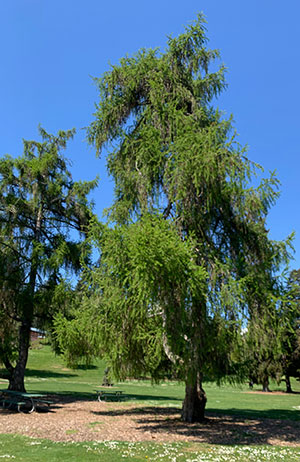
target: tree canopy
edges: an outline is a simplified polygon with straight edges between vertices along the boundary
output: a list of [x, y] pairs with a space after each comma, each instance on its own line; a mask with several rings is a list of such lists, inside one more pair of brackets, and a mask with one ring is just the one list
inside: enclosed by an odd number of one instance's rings
[[[108, 211], [110, 223], [106, 228], [95, 226], [92, 232], [96, 244], [100, 250], [100, 260], [87, 280], [94, 293], [89, 299], [89, 306], [93, 306], [94, 325], [99, 329], [100, 349], [108, 354], [115, 373], [119, 376], [144, 371], [155, 376], [165, 356], [173, 363], [177, 374], [187, 384], [182, 413], [183, 419], [190, 422], [203, 419], [206, 399], [202, 384], [205, 377], [221, 380], [225, 375], [237, 380], [242, 369], [237, 346], [243, 321], [254, 317], [265, 319], [266, 310], [276, 310], [277, 284], [275, 274], [287, 256], [287, 242], [275, 242], [269, 239], [266, 223], [267, 212], [278, 196], [278, 182], [274, 174], [253, 186], [252, 179], [263, 170], [248, 159], [245, 149], [238, 144], [232, 125], [214, 106], [215, 99], [225, 87], [224, 66], [212, 73], [211, 67], [219, 56], [218, 51], [208, 49], [203, 16], [199, 18], [176, 38], [169, 38], [166, 51], [141, 49], [135, 56], [124, 58], [96, 81], [99, 89], [99, 99], [94, 120], [88, 129], [88, 138], [99, 154], [106, 148], [108, 171], [115, 181], [115, 202]], [[275, 300], [268, 308], [263, 300]]]
[[8, 155], [0, 159], [0, 242], [1, 254], [0, 277], [0, 360], [7, 369], [10, 389], [24, 390], [24, 373], [27, 361], [31, 327], [49, 324], [57, 309], [64, 306], [64, 290], [66, 286], [69, 272], [80, 270], [80, 260], [90, 220], [93, 216], [91, 205], [87, 198], [90, 191], [96, 186], [97, 180], [89, 182], [74, 182], [68, 169], [68, 163], [61, 153], [67, 142], [75, 134], [74, 130], [60, 131], [56, 136], [48, 134], [44, 129], [40, 128], [41, 142], [33, 141], [24, 141], [24, 154], [16, 159]]

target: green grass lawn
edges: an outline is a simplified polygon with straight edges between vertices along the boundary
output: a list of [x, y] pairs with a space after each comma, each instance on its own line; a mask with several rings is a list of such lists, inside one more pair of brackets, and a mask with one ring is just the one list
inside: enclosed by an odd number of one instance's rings
[[[66, 367], [63, 362], [61, 357], [54, 355], [49, 346], [45, 346], [40, 349], [32, 349], [29, 356], [28, 367], [26, 374], [26, 387], [29, 392], [42, 392], [64, 394], [71, 394], [81, 399], [95, 399], [95, 390], [101, 386], [105, 365], [102, 360], [87, 368], [83, 367], [73, 370]], [[208, 396], [207, 411], [222, 414], [241, 415], [250, 417], [300, 420], [300, 394], [293, 394], [277, 395], [273, 393], [249, 393], [249, 388], [247, 384], [240, 386], [234, 386], [224, 385], [220, 387], [213, 383], [206, 383], [204, 387]], [[119, 388], [123, 390], [126, 395], [128, 402], [142, 403], [150, 406], [157, 405], [181, 407], [184, 394], [184, 385], [176, 382], [169, 381], [153, 386], [150, 381], [142, 380], [134, 380], [114, 384]], [[270, 386], [273, 391], [284, 391], [285, 387], [283, 382], [280, 386], [274, 383]], [[292, 384], [294, 391], [300, 392], [300, 382], [293, 380]], [[262, 389], [257, 386], [253, 391]], [[5, 387], [4, 380], [1, 386]]]
[[[286, 462], [300, 460], [300, 448], [283, 448], [271, 446], [244, 445], [234, 446], [173, 443], [175, 444], [108, 442], [69, 443], [56, 443], [36, 438], [32, 439], [16, 435], [0, 435], [0, 460], [33, 461], [54, 461], [59, 460], [72, 461], [76, 460], [110, 462], [127, 460], [136, 461], [189, 462], [227, 461], [254, 462], [267, 461], [282, 461]], [[72, 395], [76, 399], [96, 399], [95, 389], [100, 388], [106, 363], [99, 361], [89, 368], [80, 367], [74, 370], [67, 368], [60, 357], [54, 355], [49, 346], [30, 350], [26, 382], [27, 391]], [[208, 398], [207, 409], [208, 413], [239, 415], [249, 418], [265, 418], [300, 420], [300, 394], [280, 395], [273, 393], [259, 394], [249, 393], [248, 385], [240, 386], [232, 386], [226, 385], [219, 387], [212, 383], [206, 383], [205, 388]], [[160, 406], [181, 407], [184, 391], [183, 385], [175, 382], [166, 382], [159, 385], [152, 385], [150, 381], [143, 380], [139, 381], [128, 381], [114, 384], [126, 394], [126, 402], [143, 404], [147, 406]], [[292, 381], [294, 391], [300, 392], [300, 382]], [[284, 390], [284, 384], [279, 387], [273, 383], [271, 389], [275, 391]], [[1, 379], [0, 388], [5, 388], [8, 383]], [[257, 386], [253, 391], [261, 389]]]
[[300, 451], [296, 448], [284, 448], [265, 446], [231, 446], [199, 444], [171, 443], [158, 444], [150, 443], [137, 443], [110, 441], [106, 442], [60, 443], [34, 438], [28, 438], [17, 435], [0, 435], [0, 459], [6, 461], [11, 460], [27, 462], [80, 461], [120, 462], [126, 460], [137, 462], [153, 461], [162, 462], [265, 462], [295, 462], [299, 461]]

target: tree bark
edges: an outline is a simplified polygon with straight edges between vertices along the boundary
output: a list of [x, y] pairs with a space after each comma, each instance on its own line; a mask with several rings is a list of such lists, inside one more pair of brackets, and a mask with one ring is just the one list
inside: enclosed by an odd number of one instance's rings
[[266, 377], [262, 380], [263, 392], [270, 392], [269, 385], [269, 379], [270, 378]]
[[[43, 213], [42, 203], [41, 202], [38, 206], [35, 229], [33, 248], [31, 258], [31, 265], [28, 286], [28, 293], [27, 295], [28, 299], [24, 305], [21, 325], [19, 331], [19, 347], [17, 363], [10, 375], [9, 384], [9, 389], [11, 390], [25, 392], [25, 388], [24, 379], [26, 366], [28, 358], [28, 352], [30, 344], [30, 332], [32, 324], [34, 307], [33, 305], [33, 301], [36, 283], [36, 279], [38, 270], [38, 261], [35, 252], [35, 243], [39, 243], [42, 225]], [[33, 196], [35, 200], [38, 193], [38, 186], [37, 184]]]
[[186, 382], [185, 397], [183, 404], [182, 411], [182, 420], [189, 423], [196, 422], [201, 422], [205, 420], [205, 408], [207, 400], [205, 392], [202, 386], [201, 380], [199, 375], [196, 380], [192, 383]]
[[288, 375], [287, 374], [285, 378], [286, 386], [286, 393], [293, 393], [290, 380], [290, 376]]
[[9, 390], [25, 392], [24, 378], [26, 365], [27, 364], [28, 354], [30, 339], [30, 325], [24, 323], [20, 326], [19, 335], [19, 353], [17, 362], [10, 375], [9, 382]]

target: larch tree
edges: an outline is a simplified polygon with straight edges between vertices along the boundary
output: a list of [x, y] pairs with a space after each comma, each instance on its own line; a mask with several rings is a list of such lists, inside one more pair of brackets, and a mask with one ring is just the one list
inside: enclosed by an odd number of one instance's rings
[[219, 56], [218, 51], [208, 49], [203, 16], [199, 18], [176, 38], [169, 38], [166, 50], [142, 50], [132, 57], [125, 57], [96, 81], [100, 95], [93, 121], [88, 130], [88, 141], [95, 146], [99, 155], [106, 148], [108, 171], [115, 183], [115, 200], [108, 212], [110, 223], [107, 227], [94, 226], [94, 240], [100, 250], [100, 259], [89, 280], [89, 287], [93, 287], [94, 294], [83, 302], [82, 307], [93, 311], [93, 326], [98, 326], [100, 351], [107, 356], [117, 377], [138, 375], [143, 372], [156, 377], [166, 357], [172, 362], [176, 376], [185, 382], [185, 396], [181, 416], [186, 422], [201, 421], [204, 417], [206, 398], [202, 380], [208, 378], [220, 381], [224, 376], [236, 380], [240, 374], [238, 346], [243, 319], [251, 318], [251, 312], [262, 316], [264, 307], [255, 302], [255, 291], [272, 293], [274, 273], [278, 268], [286, 252], [285, 244], [269, 240], [266, 224], [267, 209], [276, 201], [278, 183], [274, 175], [261, 181], [258, 187], [251, 186], [251, 178], [261, 168], [248, 160], [245, 149], [236, 142], [231, 123], [213, 106], [214, 100], [225, 87], [223, 66], [211, 73], [210, 66]]
[[43, 326], [48, 323], [48, 328], [54, 314], [63, 304], [65, 280], [73, 271], [79, 271], [81, 254], [84, 247], [90, 220], [93, 216], [91, 204], [87, 198], [88, 194], [96, 185], [97, 181], [85, 182], [74, 182], [68, 167], [68, 163], [61, 152], [66, 146], [67, 141], [74, 136], [74, 130], [58, 132], [57, 136], [51, 135], [40, 127], [41, 141], [24, 141], [24, 154], [16, 158], [7, 156], [0, 158], [0, 242], [1, 254], [0, 277], [0, 361], [6, 368], [9, 380], [9, 389], [21, 391], [25, 391], [24, 376], [30, 343], [30, 330], [33, 325]]

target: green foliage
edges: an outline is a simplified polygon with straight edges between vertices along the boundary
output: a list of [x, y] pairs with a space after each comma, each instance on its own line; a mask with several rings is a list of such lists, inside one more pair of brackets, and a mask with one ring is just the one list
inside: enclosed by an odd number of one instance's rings
[[281, 320], [284, 319], [284, 328], [282, 338], [283, 351], [282, 352], [281, 363], [283, 371], [287, 379], [291, 376], [300, 378], [300, 270], [294, 270], [290, 272], [286, 288], [286, 296], [283, 304], [282, 305], [282, 311]]
[[[113, 363], [130, 363], [134, 357], [136, 362], [148, 355], [143, 348], [139, 350], [140, 338], [151, 332], [148, 324], [155, 321], [155, 343], [164, 345], [187, 381], [194, 381], [198, 373], [219, 379], [225, 375], [238, 375], [239, 352], [237, 347], [242, 317], [249, 319], [266, 317], [266, 305], [260, 302], [277, 296], [274, 274], [288, 257], [287, 247], [290, 242], [278, 243], [269, 240], [265, 222], [268, 210], [278, 196], [278, 181], [273, 173], [255, 188], [251, 184], [252, 178], [263, 169], [248, 160], [245, 149], [239, 146], [232, 131], [231, 119], [225, 120], [211, 104], [225, 86], [223, 66], [213, 73], [208, 68], [219, 55], [217, 51], [207, 49], [203, 16], [199, 18], [177, 38], [170, 38], [165, 52], [142, 50], [134, 56], [123, 59], [101, 78], [96, 80], [101, 98], [87, 136], [100, 152], [105, 147], [111, 148], [108, 154], [108, 169], [115, 182], [115, 201], [109, 212], [111, 221], [125, 225], [109, 232], [98, 244], [101, 249], [101, 263], [94, 276], [94, 286], [99, 286], [99, 311], [110, 332], [117, 331], [118, 335], [108, 334], [114, 351], [120, 352], [118, 358], [111, 353]], [[128, 328], [122, 331], [128, 318]]]
[[[11, 386], [23, 388], [22, 379], [27, 359], [30, 329], [33, 324], [49, 327], [54, 314], [59, 308], [66, 309], [65, 297], [70, 288], [65, 280], [71, 273], [80, 271], [80, 260], [83, 250], [89, 255], [83, 238], [87, 235], [89, 222], [93, 215], [86, 195], [97, 185], [97, 180], [85, 183], [74, 182], [68, 169], [66, 160], [61, 153], [67, 142], [75, 134], [74, 129], [66, 132], [60, 131], [57, 136], [48, 134], [40, 127], [42, 142], [24, 141], [24, 154], [16, 158], [6, 156], [0, 159], [0, 242], [1, 252], [0, 289], [1, 298], [0, 311], [4, 328], [0, 340], [0, 359], [8, 369], [12, 381]], [[15, 354], [18, 349], [17, 360]]]
[[[161, 362], [165, 356], [162, 349], [165, 336], [174, 345], [172, 349], [174, 353], [188, 349], [184, 338], [188, 326], [186, 308], [193, 298], [202, 297], [202, 289], [205, 284], [206, 274], [204, 270], [195, 264], [191, 250], [193, 245], [192, 241], [183, 242], [172, 225], [159, 217], [145, 216], [142, 220], [128, 227], [119, 227], [107, 230], [101, 241], [101, 266], [93, 272], [94, 285], [99, 287], [101, 295], [101, 322], [103, 326], [101, 337], [105, 343], [104, 350], [109, 350], [115, 373], [119, 375], [140, 375], [144, 372], [149, 373], [155, 378]], [[178, 339], [175, 343], [172, 332], [177, 328]]]
[[154, 379], [166, 356], [171, 361], [178, 376], [200, 396], [202, 378], [207, 377], [220, 381], [224, 376], [237, 381], [246, 370], [242, 352], [243, 340], [240, 334], [242, 325], [249, 322], [257, 340], [260, 327], [266, 325], [269, 317], [273, 318], [280, 303], [280, 285], [274, 275], [287, 260], [290, 240], [277, 243], [269, 239], [265, 223], [268, 211], [278, 196], [278, 181], [273, 173], [254, 187], [251, 182], [263, 169], [247, 159], [246, 150], [237, 143], [231, 119], [226, 120], [214, 106], [215, 99], [225, 86], [223, 65], [213, 73], [209, 68], [219, 56], [218, 50], [208, 50], [203, 18], [201, 14], [178, 38], [169, 38], [166, 51], [142, 50], [132, 57], [124, 58], [96, 81], [100, 100], [96, 108], [95, 118], [88, 130], [88, 140], [96, 147], [98, 154], [106, 147], [108, 171], [115, 181], [115, 200], [108, 212], [110, 227], [92, 228], [92, 234], [100, 255], [98, 264], [91, 274], [86, 272], [87, 297], [94, 309], [95, 328], [100, 332], [101, 351], [108, 356], [117, 377], [150, 373]]
[[251, 319], [249, 320], [247, 332], [243, 335], [245, 359], [248, 364], [249, 377], [257, 383], [263, 384], [264, 389], [268, 388], [269, 377], [280, 382], [285, 375], [287, 391], [292, 391], [290, 385], [290, 376], [299, 377], [300, 373], [299, 338], [299, 288], [298, 271], [294, 270], [286, 281], [275, 280], [265, 275], [261, 279], [256, 278], [256, 291], [251, 296], [250, 302], [253, 306]]
[[53, 330], [52, 339], [54, 343], [56, 351], [64, 356], [67, 366], [74, 368], [81, 364], [91, 365], [95, 357], [100, 356], [100, 345], [99, 331], [96, 327], [93, 312], [93, 307], [89, 299], [79, 300], [77, 294], [74, 295], [67, 313], [60, 312], [55, 315], [53, 322]]

